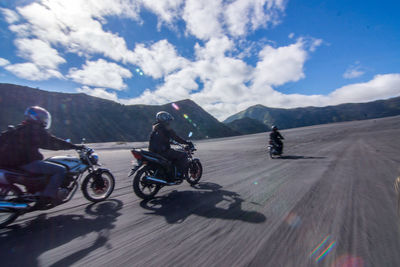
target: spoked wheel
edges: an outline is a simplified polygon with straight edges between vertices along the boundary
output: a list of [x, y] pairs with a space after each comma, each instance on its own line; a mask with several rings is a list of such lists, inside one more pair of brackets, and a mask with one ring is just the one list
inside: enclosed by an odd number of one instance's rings
[[85, 198], [92, 202], [96, 202], [103, 201], [109, 197], [113, 191], [115, 184], [115, 180], [112, 174], [108, 170], [104, 170], [99, 173], [94, 172], [88, 175], [84, 180], [82, 184], [81, 189]]
[[[17, 187], [13, 185], [0, 185], [0, 203], [3, 202], [11, 202], [16, 199], [22, 194], [21, 190]], [[19, 215], [19, 212], [16, 210], [8, 208], [1, 208], [0, 206], [0, 228], [2, 228], [13, 222]]]
[[190, 161], [189, 168], [188, 176], [186, 179], [189, 184], [194, 185], [198, 183], [202, 176], [203, 168], [202, 170], [202, 165], [199, 159], [194, 159], [191, 163]]
[[154, 173], [146, 167], [142, 167], [144, 168], [139, 169], [136, 174], [133, 180], [133, 189], [136, 195], [141, 198], [146, 200], [152, 198], [157, 194], [161, 187], [160, 185], [157, 185], [149, 182], [145, 180], [145, 176], [150, 176]]

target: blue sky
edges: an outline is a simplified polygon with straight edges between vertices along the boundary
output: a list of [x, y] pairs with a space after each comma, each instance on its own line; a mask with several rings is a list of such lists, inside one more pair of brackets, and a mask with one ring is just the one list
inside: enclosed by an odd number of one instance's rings
[[164, 0], [40, 0], [36, 1], [20, 0], [2, 0], [0, 6], [0, 82], [20, 84], [51, 91], [74, 93], [80, 92], [126, 104], [162, 104], [188, 98], [192, 99], [217, 118], [221, 120], [252, 105], [259, 104], [271, 107], [291, 108], [305, 106], [322, 106], [353, 102], [364, 102], [400, 96], [400, 21], [398, 17], [400, 5], [397, 1], [363, 1], [237, 0]]

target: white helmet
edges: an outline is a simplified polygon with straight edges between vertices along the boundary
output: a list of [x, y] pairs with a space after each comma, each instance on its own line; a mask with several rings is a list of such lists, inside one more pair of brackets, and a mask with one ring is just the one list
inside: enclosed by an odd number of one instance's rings
[[31, 121], [33, 121], [41, 124], [45, 129], [49, 129], [51, 125], [51, 116], [49, 112], [45, 109], [41, 107], [37, 106], [32, 106], [27, 108], [24, 115], [25, 115], [26, 120]]
[[156, 114], [156, 121], [159, 122], [165, 122], [167, 123], [174, 120], [174, 117], [169, 113], [165, 111], [161, 111]]

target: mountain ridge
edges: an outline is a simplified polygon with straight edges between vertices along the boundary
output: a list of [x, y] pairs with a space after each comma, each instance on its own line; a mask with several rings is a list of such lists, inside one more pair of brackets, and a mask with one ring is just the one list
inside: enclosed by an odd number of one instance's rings
[[392, 98], [363, 103], [347, 103], [334, 106], [318, 107], [305, 107], [289, 109], [275, 108], [266, 107], [260, 104], [252, 106], [244, 110], [229, 117], [223, 121], [225, 124], [230, 125], [236, 120], [240, 120], [246, 117], [259, 121], [269, 127], [276, 124], [280, 129], [284, 129], [338, 122], [360, 120], [386, 117], [400, 115], [400, 96]]
[[113, 101], [99, 98], [80, 93], [67, 93], [51, 92], [20, 85], [0, 83], [0, 131], [6, 130], [7, 125], [20, 123], [24, 118], [23, 113], [28, 106], [37, 105], [44, 107], [52, 114], [52, 126], [50, 130], [53, 134], [62, 138], [69, 138], [74, 142], [80, 142], [83, 137], [88, 142], [135, 141], [147, 141], [148, 137], [155, 119], [155, 115], [159, 110], [164, 110], [172, 114], [176, 118], [172, 125], [176, 132], [184, 138], [189, 138], [190, 132], [193, 139], [215, 138], [233, 136], [239, 134], [220, 122], [190, 99], [175, 102], [179, 109], [175, 109], [171, 104], [159, 105], [123, 105]]

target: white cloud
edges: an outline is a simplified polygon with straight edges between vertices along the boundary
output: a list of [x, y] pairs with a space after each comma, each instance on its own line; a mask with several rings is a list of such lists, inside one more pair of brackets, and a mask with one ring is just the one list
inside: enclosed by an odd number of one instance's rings
[[132, 52], [127, 49], [125, 40], [117, 34], [112, 33], [104, 30], [101, 24], [105, 22], [104, 16], [116, 15], [128, 17], [134, 19], [138, 19], [138, 7], [135, 1], [121, 1], [103, 0], [95, 1], [73, 0], [69, 1], [57, 0], [49, 1], [43, 0], [39, 3], [34, 3], [17, 9], [20, 14], [29, 22], [22, 27], [18, 28], [14, 27], [14, 30], [26, 37], [27, 32], [36, 37], [53, 45], [61, 45], [67, 48], [71, 52], [77, 53], [81, 55], [97, 54], [101, 54], [114, 60], [124, 61]]
[[69, 70], [68, 78], [70, 78], [76, 82], [86, 85], [102, 87], [110, 88], [118, 90], [126, 89], [126, 85], [122, 79], [132, 77], [132, 74], [129, 70], [118, 65], [116, 63], [108, 62], [102, 59], [95, 61], [87, 61], [81, 70], [74, 68]]
[[8, 9], [4, 8], [0, 8], [0, 10], [3, 14], [5, 18], [6, 21], [10, 24], [17, 22], [19, 20], [19, 16], [15, 11]]
[[281, 85], [290, 82], [297, 81], [305, 77], [303, 70], [304, 64], [307, 58], [307, 52], [303, 40], [298, 40], [296, 43], [286, 46], [275, 48], [269, 45], [265, 46], [259, 53], [259, 60], [253, 75], [254, 75], [254, 87], [262, 87], [270, 85]]
[[198, 38], [207, 40], [213, 37], [217, 37], [221, 36], [222, 32], [222, 28], [220, 20], [221, 13], [223, 9], [221, 0], [204, 0], [200, 1], [196, 0], [187, 0], [184, 8], [183, 17], [186, 23], [186, 27], [187, 31]]
[[109, 92], [105, 90], [107, 89], [101, 88], [95, 88], [91, 89], [91, 88], [87, 86], [83, 86], [82, 88], [79, 88], [78, 87], [77, 92], [86, 94], [92, 96], [109, 100], [113, 101], [118, 102], [119, 100], [116, 93], [114, 92]]
[[260, 104], [272, 107], [291, 108], [309, 106], [323, 106], [351, 102], [365, 102], [375, 100], [384, 97], [391, 97], [400, 95], [400, 74], [379, 75], [367, 83], [353, 84], [340, 88], [328, 95], [311, 95], [294, 94], [286, 95], [275, 90], [273, 87], [305, 78], [304, 65], [309, 55], [322, 41], [318, 39], [308, 38], [299, 38], [295, 43], [277, 48], [267, 45], [259, 52], [259, 61], [255, 67], [251, 67], [242, 60], [228, 56], [234, 47], [232, 41], [225, 37], [223, 38], [213, 38], [204, 45], [197, 44], [195, 48], [196, 61], [189, 62], [177, 71], [166, 75], [163, 83], [154, 90], [147, 90], [138, 98], [118, 100], [126, 104], [163, 104], [181, 99], [190, 98], [216, 117], [221, 120], [232, 114], [243, 110], [253, 105]]
[[0, 58], [0, 66], [5, 66], [10, 64], [11, 63], [7, 60], [3, 58]]
[[357, 78], [363, 75], [364, 75], [365, 71], [362, 70], [362, 67], [361, 67], [359, 62], [356, 62], [356, 63], [349, 66], [343, 75], [344, 78], [349, 79]]
[[330, 99], [329, 104], [336, 104], [350, 102], [364, 102], [371, 101], [379, 99], [388, 98], [400, 95], [400, 74], [398, 73], [391, 74], [377, 75], [371, 80], [365, 83], [361, 83], [351, 84], [340, 88], [331, 93], [329, 96]]
[[158, 27], [160, 27], [162, 23], [164, 23], [171, 27], [173, 27], [173, 22], [179, 18], [184, 2], [184, 0], [166, 0], [162, 1], [156, 0], [142, 0], [144, 7], [150, 10], [156, 14], [158, 15], [159, 19]]
[[57, 50], [52, 48], [49, 44], [41, 40], [35, 39], [16, 39], [15, 43], [18, 49], [18, 53], [20, 57], [24, 58], [40, 67], [52, 69], [57, 69], [59, 64], [66, 62], [65, 59], [59, 56]]
[[230, 2], [224, 6], [224, 15], [229, 32], [233, 36], [242, 36], [247, 34], [249, 28], [255, 30], [261, 27], [267, 27], [268, 24], [275, 25], [281, 21], [279, 19], [284, 10], [285, 6], [283, 1], [266, 0], [238, 0]]
[[144, 72], [154, 78], [160, 78], [172, 72], [185, 66], [189, 62], [185, 58], [178, 56], [174, 46], [170, 44], [167, 40], [162, 40], [147, 48], [146, 48], [144, 44], [140, 44], [136, 45], [134, 52], [129, 59], [129, 61], [141, 67]]
[[15, 75], [21, 78], [34, 81], [45, 80], [52, 78], [57, 78], [62, 79], [63, 75], [59, 72], [57, 70], [51, 69], [41, 68], [38, 66], [32, 63], [20, 63], [22, 64], [17, 64], [9, 65], [5, 66], [5, 69], [11, 72]]

